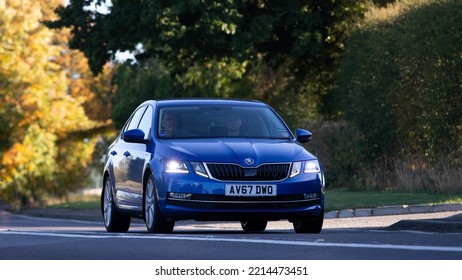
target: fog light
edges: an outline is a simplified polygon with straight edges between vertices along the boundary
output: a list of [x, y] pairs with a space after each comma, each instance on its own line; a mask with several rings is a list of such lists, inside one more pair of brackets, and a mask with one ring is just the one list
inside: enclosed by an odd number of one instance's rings
[[181, 193], [175, 193], [171, 192], [170, 194], [169, 192], [169, 198], [172, 199], [191, 199], [192, 195], [193, 194]]
[[318, 199], [319, 197], [319, 193], [307, 193], [309, 194], [304, 194], [304, 198], [307, 200]]

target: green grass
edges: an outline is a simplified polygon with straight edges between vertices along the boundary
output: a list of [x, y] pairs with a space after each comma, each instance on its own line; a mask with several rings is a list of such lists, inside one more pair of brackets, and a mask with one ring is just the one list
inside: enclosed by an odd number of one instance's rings
[[456, 195], [451, 195], [423, 193], [407, 193], [391, 191], [376, 192], [372, 191], [349, 191], [345, 189], [332, 189], [326, 191], [325, 200], [326, 212], [334, 210], [365, 208], [372, 208], [380, 206], [401, 205], [435, 204], [442, 203], [462, 203], [462, 194]]
[[[367, 191], [349, 191], [345, 189], [329, 189], [326, 191], [325, 200], [326, 212], [335, 210], [365, 208], [372, 208], [380, 206], [401, 205], [433, 204], [442, 203], [462, 203], [462, 194], [456, 195], [449, 195], [422, 193], [408, 193], [388, 191], [381, 192]], [[97, 195], [86, 196], [78, 195], [76, 196], [70, 196], [67, 202], [54, 204], [48, 207], [71, 209], [75, 210], [86, 209], [99, 209], [100, 205], [100, 197]]]
[[98, 195], [87, 195], [77, 194], [73, 194], [68, 196], [65, 202], [50, 202], [48, 205], [49, 208], [59, 208], [75, 210], [90, 209], [99, 209], [100, 207], [100, 196]]

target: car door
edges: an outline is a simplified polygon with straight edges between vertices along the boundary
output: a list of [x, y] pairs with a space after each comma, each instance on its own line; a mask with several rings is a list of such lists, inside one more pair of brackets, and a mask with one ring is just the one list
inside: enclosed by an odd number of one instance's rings
[[151, 136], [151, 130], [153, 114], [153, 110], [151, 106], [147, 106], [142, 115], [137, 125], [130, 125], [129, 129], [139, 129], [143, 131], [145, 136], [144, 137], [145, 143], [126, 143], [126, 149], [123, 154], [126, 158], [128, 168], [125, 179], [125, 189], [128, 193], [127, 199], [127, 204], [128, 204], [135, 209], [142, 209], [143, 179], [144, 171], [146, 165], [150, 159], [150, 155], [147, 151], [147, 143]]
[[137, 129], [144, 114], [147, 108], [145, 105], [136, 110], [125, 126], [124, 126], [122, 134], [119, 139], [110, 152], [112, 159], [114, 169], [115, 185], [115, 193], [118, 204], [123, 208], [137, 208], [140, 203], [138, 202], [139, 198], [135, 190], [137, 185], [139, 169], [138, 165], [140, 160], [136, 157], [138, 153], [133, 151], [145, 148], [146, 144], [136, 143], [132, 143], [126, 142], [123, 138], [123, 133], [129, 130]]
[[145, 111], [141, 119], [136, 128], [142, 130], [144, 133], [144, 137], [145, 143], [130, 143], [127, 147], [127, 157], [129, 161], [129, 167], [127, 171], [127, 187], [134, 197], [136, 197], [136, 206], [142, 206], [143, 184], [143, 176], [145, 167], [150, 158], [150, 155], [147, 151], [147, 142], [151, 137], [152, 113], [152, 107], [148, 106]]

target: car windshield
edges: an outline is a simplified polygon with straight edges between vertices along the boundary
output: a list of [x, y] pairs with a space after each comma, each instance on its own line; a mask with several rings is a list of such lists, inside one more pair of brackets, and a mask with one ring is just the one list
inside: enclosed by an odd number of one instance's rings
[[287, 127], [275, 113], [270, 108], [264, 107], [240, 106], [221, 106], [192, 106], [170, 107], [160, 108], [159, 113], [157, 134], [159, 138], [179, 139], [180, 138], [217, 138], [232, 137], [279, 139], [288, 139], [292, 137], [291, 133]]

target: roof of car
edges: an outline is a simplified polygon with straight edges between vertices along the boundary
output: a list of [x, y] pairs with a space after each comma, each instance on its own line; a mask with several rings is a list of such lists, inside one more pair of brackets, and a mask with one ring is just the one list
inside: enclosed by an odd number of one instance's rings
[[243, 105], [262, 106], [266, 106], [266, 104], [260, 101], [256, 100], [247, 100], [231, 99], [209, 98], [180, 98], [176, 99], [169, 99], [149, 100], [144, 103], [148, 103], [166, 106], [190, 105]]

